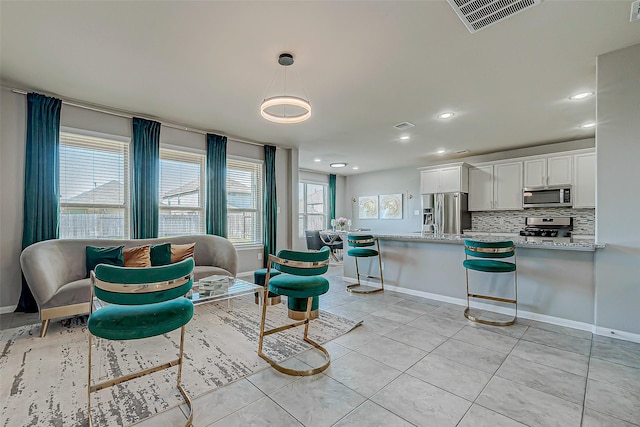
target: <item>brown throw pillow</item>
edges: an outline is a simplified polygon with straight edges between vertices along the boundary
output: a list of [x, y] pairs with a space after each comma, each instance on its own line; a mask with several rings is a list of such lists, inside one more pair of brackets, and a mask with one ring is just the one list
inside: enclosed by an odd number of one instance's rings
[[136, 247], [126, 248], [123, 249], [124, 261], [124, 267], [151, 267], [150, 245]]
[[188, 258], [194, 258], [194, 253], [195, 243], [179, 245], [171, 243], [171, 263], [175, 263], [184, 260]]

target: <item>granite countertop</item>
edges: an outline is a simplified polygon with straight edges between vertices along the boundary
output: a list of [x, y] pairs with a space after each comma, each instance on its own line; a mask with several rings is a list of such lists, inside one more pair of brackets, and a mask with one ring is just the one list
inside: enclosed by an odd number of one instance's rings
[[559, 241], [548, 239], [530, 238], [518, 235], [506, 236], [498, 236], [494, 235], [480, 236], [477, 235], [473, 237], [461, 234], [445, 234], [437, 236], [431, 233], [424, 234], [420, 232], [398, 233], [375, 233], [374, 231], [373, 235], [383, 240], [394, 240], [438, 243], [463, 244], [464, 239], [472, 238], [476, 240], [485, 241], [511, 240], [515, 243], [516, 247], [548, 249], [586, 251], [594, 251], [597, 249], [604, 248], [605, 244], [595, 243], [594, 238], [573, 238], [568, 241]]

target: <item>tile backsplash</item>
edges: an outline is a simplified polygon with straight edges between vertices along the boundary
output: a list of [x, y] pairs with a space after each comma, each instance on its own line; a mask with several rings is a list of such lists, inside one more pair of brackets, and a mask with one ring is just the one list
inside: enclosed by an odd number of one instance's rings
[[552, 208], [528, 208], [530, 209], [507, 211], [486, 211], [472, 212], [472, 228], [474, 231], [501, 232], [518, 233], [525, 225], [525, 217], [564, 217], [568, 216], [573, 217], [573, 235], [595, 235], [595, 209]]

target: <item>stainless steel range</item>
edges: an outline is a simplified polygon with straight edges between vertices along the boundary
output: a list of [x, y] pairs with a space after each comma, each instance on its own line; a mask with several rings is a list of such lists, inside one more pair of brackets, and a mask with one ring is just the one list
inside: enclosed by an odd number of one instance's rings
[[520, 231], [520, 236], [526, 236], [527, 240], [538, 241], [546, 240], [561, 241], [568, 241], [570, 240], [573, 227], [573, 222], [571, 217], [527, 217], [525, 221], [525, 228]]

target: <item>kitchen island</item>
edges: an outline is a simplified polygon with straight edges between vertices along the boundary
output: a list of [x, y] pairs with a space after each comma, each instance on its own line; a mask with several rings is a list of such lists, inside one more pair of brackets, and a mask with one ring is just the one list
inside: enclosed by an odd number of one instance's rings
[[[595, 287], [594, 274], [594, 252], [604, 245], [597, 244], [591, 239], [573, 239], [568, 242], [546, 241], [536, 241], [520, 236], [507, 237], [491, 236], [446, 235], [437, 236], [420, 233], [373, 233], [380, 241], [386, 289], [466, 306], [466, 287], [465, 270], [461, 265], [465, 258], [463, 242], [466, 237], [481, 240], [513, 240], [516, 246], [518, 281], [518, 316], [587, 330], [591, 330], [594, 320]], [[513, 274], [487, 274], [471, 271], [469, 277], [472, 291], [477, 293], [513, 297]], [[355, 260], [344, 253], [344, 279], [351, 283], [355, 281]], [[359, 259], [361, 274], [378, 275], [377, 259]], [[509, 313], [505, 307], [478, 302], [471, 307], [489, 308], [493, 311]], [[463, 318], [462, 306], [459, 314]]]

